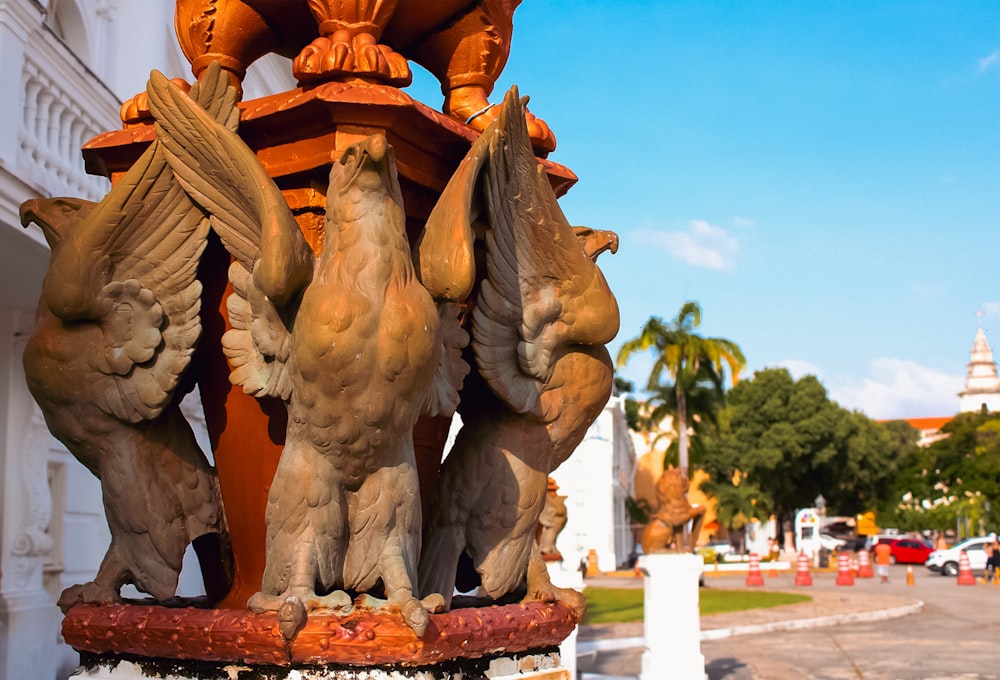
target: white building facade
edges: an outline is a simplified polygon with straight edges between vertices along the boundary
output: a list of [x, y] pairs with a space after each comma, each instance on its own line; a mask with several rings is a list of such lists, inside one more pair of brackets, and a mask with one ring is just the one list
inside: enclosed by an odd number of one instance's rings
[[623, 397], [613, 396], [588, 431], [583, 441], [570, 458], [551, 474], [559, 486], [558, 494], [566, 496], [567, 524], [557, 539], [557, 547], [563, 556], [564, 569], [574, 569], [594, 549], [600, 571], [610, 572], [626, 564], [635, 547], [625, 501], [633, 492], [633, 482], [636, 466], [636, 452], [626, 422]]

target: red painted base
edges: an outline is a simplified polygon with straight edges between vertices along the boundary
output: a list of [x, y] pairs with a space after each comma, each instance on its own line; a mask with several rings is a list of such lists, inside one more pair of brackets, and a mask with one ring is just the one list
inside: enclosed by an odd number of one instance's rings
[[254, 614], [245, 610], [174, 609], [153, 605], [122, 604], [106, 605], [79, 605], [69, 610], [62, 624], [65, 641], [80, 652], [181, 660], [220, 661], [279, 666], [321, 664], [364, 666], [389, 664], [424, 666], [462, 658], [476, 658], [503, 652], [517, 652], [556, 646], [571, 633], [577, 622], [574, 612], [560, 603], [534, 603], [462, 609], [432, 616], [424, 638], [418, 638], [397, 613], [362, 609], [346, 616], [313, 614], [293, 642], [286, 642], [279, 631], [277, 613]]

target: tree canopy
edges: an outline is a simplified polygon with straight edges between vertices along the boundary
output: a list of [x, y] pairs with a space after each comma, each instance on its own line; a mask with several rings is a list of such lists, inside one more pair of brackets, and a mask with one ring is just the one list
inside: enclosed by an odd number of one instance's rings
[[862, 414], [844, 409], [828, 398], [825, 388], [813, 375], [794, 380], [786, 369], [766, 369], [735, 385], [728, 395], [727, 424], [719, 433], [706, 439], [703, 467], [715, 480], [731, 479], [736, 472], [758, 488], [763, 503], [771, 507], [781, 520], [790, 520], [796, 508], [811, 507], [819, 494], [825, 496], [830, 514], [854, 514], [874, 508], [888, 495], [900, 464], [909, 450], [898, 430], [870, 420]]

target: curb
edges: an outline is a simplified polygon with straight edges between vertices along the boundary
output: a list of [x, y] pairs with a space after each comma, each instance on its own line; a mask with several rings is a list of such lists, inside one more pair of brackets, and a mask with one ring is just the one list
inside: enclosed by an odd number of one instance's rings
[[925, 605], [924, 601], [918, 600], [911, 604], [888, 609], [824, 616], [805, 619], [796, 619], [743, 626], [702, 631], [701, 640], [713, 640], [724, 639], [732, 636], [805, 629], [840, 625], [852, 623], [878, 621], [902, 617], [919, 612]]
[[[902, 617], [919, 612], [926, 605], [923, 601], [917, 600], [912, 604], [886, 609], [825, 616], [802, 619], [796, 619], [759, 624], [707, 630], [701, 632], [701, 641], [725, 639], [733, 636], [806, 629], [855, 623], [885, 620]], [[599, 651], [613, 651], [645, 647], [644, 637], [629, 637], [582, 641], [577, 642], [577, 654], [581, 655]]]

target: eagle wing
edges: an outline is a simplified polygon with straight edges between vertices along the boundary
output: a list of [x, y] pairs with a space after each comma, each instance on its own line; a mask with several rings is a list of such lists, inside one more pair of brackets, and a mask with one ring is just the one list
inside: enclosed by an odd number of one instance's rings
[[[105, 412], [129, 423], [156, 418], [170, 401], [180, 378], [189, 364], [201, 332], [200, 309], [201, 283], [195, 278], [209, 229], [209, 220], [178, 183], [168, 164], [162, 139], [155, 140], [98, 204], [61, 198], [35, 202], [22, 208], [22, 222], [46, 221], [47, 236], [53, 244], [53, 255], [43, 288], [42, 304], [65, 322], [92, 322], [101, 328], [103, 343], [95, 368], [113, 379], [115, 388], [101, 390], [98, 405]], [[221, 113], [213, 103], [212, 85], [203, 82], [193, 86], [191, 95], [209, 107], [213, 116]], [[67, 208], [75, 211], [72, 220], [66, 218]]]
[[549, 385], [555, 361], [569, 345], [603, 345], [617, 334], [619, 317], [617, 304], [601, 273], [561, 211], [552, 187], [533, 153], [525, 119], [525, 104], [514, 87], [506, 96], [500, 115], [483, 134], [489, 146], [480, 181], [488, 226], [486, 233], [486, 271], [473, 313], [472, 343], [479, 369], [493, 391], [516, 411], [551, 418], [542, 412], [540, 395]]
[[158, 72], [152, 72], [149, 88], [150, 108], [156, 119], [157, 131], [163, 141], [168, 162], [185, 190], [211, 217], [211, 225], [236, 261], [229, 273], [235, 291], [227, 303], [232, 328], [223, 339], [224, 348], [235, 368], [230, 381], [241, 385], [247, 393], [288, 397], [289, 383], [283, 372], [289, 349], [289, 329], [302, 292], [312, 280], [315, 259], [281, 193], [257, 157], [235, 132], [239, 117], [233, 88], [217, 92], [216, 98], [229, 108], [228, 116], [212, 115]]

